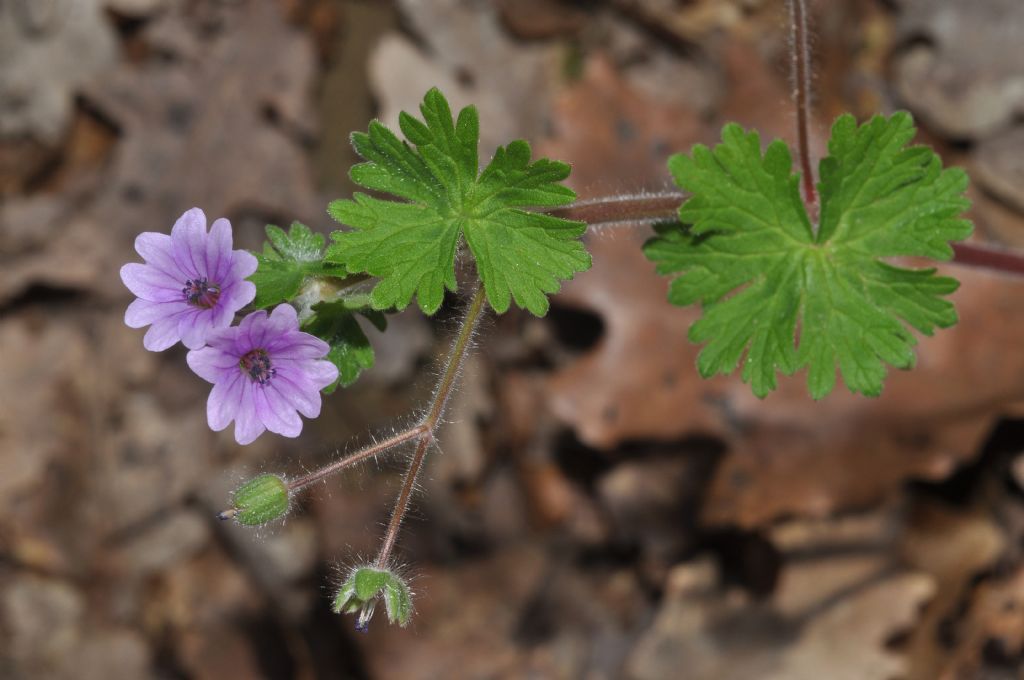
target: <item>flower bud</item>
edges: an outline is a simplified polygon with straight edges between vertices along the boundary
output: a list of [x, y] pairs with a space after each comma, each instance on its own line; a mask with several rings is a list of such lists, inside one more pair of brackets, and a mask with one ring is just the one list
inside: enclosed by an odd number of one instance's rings
[[281, 477], [271, 474], [263, 474], [247, 482], [234, 492], [233, 497], [234, 509], [231, 516], [241, 524], [251, 526], [261, 525], [283, 516], [289, 509], [289, 496], [287, 484]]
[[377, 599], [382, 594], [389, 622], [398, 624], [403, 627], [410, 621], [412, 612], [412, 601], [410, 589], [403, 579], [390, 570], [365, 566], [354, 569], [334, 598], [333, 609], [334, 613], [352, 613], [359, 612], [356, 629], [365, 632], [373, 615]]

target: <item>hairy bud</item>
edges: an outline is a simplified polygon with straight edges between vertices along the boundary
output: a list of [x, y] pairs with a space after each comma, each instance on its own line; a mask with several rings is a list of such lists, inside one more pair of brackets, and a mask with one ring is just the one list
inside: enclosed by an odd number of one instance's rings
[[398, 624], [403, 627], [410, 621], [412, 612], [412, 601], [411, 592], [406, 582], [392, 571], [364, 565], [353, 570], [336, 595], [333, 604], [333, 612], [338, 613], [358, 613], [356, 626], [358, 630], [365, 632], [373, 615], [377, 599], [382, 596], [389, 622]]
[[281, 477], [271, 474], [263, 474], [247, 482], [233, 493], [233, 502], [234, 508], [225, 518], [232, 517], [241, 524], [251, 526], [261, 525], [283, 516], [289, 509], [289, 496], [287, 484]]

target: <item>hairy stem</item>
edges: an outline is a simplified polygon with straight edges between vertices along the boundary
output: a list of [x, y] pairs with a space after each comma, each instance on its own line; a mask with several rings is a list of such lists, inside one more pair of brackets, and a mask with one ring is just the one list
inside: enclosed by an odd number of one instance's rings
[[[551, 211], [550, 214], [568, 219], [585, 221], [590, 226], [596, 228], [619, 225], [642, 224], [659, 221], [677, 219], [678, 208], [689, 196], [683, 192], [667, 192], [656, 194], [616, 195], [585, 200]], [[1024, 254], [987, 245], [972, 243], [956, 243], [952, 245], [954, 252], [953, 263], [964, 266], [977, 267], [1024, 277]]]
[[[483, 288], [477, 285], [441, 377], [425, 415], [419, 423], [379, 442], [367, 446], [327, 465], [287, 482], [288, 491], [290, 495], [343, 470], [414, 440], [418, 443], [388, 528], [378, 561], [383, 565], [390, 553], [396, 539], [401, 522], [407, 508], [418, 473], [434, 435], [442, 420], [445, 408], [458, 381], [459, 373], [469, 349], [470, 341], [484, 309], [486, 297]], [[238, 512], [238, 508], [230, 508], [219, 513], [218, 518], [225, 520], [234, 517]]]
[[382, 569], [386, 568], [415, 487], [415, 483], [434, 438], [434, 434], [441, 422], [449, 399], [456, 384], [478, 322], [484, 309], [485, 293], [482, 285], [478, 287], [472, 298], [448, 357], [446, 365], [426, 414], [420, 424], [422, 429], [413, 457], [407, 470], [376, 560], [376, 566]]
[[797, 131], [804, 198], [812, 217], [816, 215], [817, 197], [809, 147], [810, 103], [810, 57], [807, 14], [805, 0], [789, 0], [791, 36], [790, 46], [792, 61], [792, 74], [795, 102], [797, 110]]
[[389, 450], [401, 444], [421, 436], [424, 432], [424, 425], [418, 425], [399, 433], [389, 438], [363, 448], [330, 464], [288, 482], [289, 493], [294, 493], [308, 486], [342, 470], [360, 463], [367, 459]]

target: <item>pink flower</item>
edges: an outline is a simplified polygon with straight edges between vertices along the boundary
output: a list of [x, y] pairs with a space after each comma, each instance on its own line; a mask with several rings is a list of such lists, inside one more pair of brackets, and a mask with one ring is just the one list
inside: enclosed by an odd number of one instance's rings
[[123, 282], [137, 298], [126, 310], [125, 323], [132, 328], [150, 327], [144, 338], [144, 346], [151, 351], [163, 351], [180, 340], [189, 349], [202, 348], [211, 330], [230, 326], [236, 312], [255, 298], [256, 286], [245, 279], [256, 271], [257, 259], [245, 250], [232, 250], [232, 229], [229, 221], [222, 218], [215, 221], [207, 234], [205, 214], [199, 208], [193, 208], [182, 215], [174, 225], [170, 235], [153, 232], [140, 233], [135, 242], [136, 251], [145, 259], [145, 264], [130, 263], [123, 266], [120, 273]]
[[251, 313], [237, 326], [212, 331], [207, 338], [208, 347], [188, 352], [187, 361], [194, 372], [214, 385], [207, 402], [208, 423], [215, 432], [224, 429], [231, 421], [235, 422], [235, 439], [240, 444], [249, 444], [267, 429], [287, 437], [297, 437], [303, 428], [299, 413], [309, 418], [318, 417], [321, 407], [320, 390], [338, 380], [338, 368], [325, 358], [330, 348], [327, 343], [312, 335], [300, 331], [296, 311], [289, 304], [281, 304], [269, 315], [263, 310]]

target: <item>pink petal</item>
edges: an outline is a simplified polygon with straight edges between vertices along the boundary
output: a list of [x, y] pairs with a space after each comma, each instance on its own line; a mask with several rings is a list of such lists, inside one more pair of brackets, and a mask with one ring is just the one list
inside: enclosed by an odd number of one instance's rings
[[121, 278], [126, 287], [135, 295], [140, 298], [156, 302], [167, 302], [184, 299], [182, 290], [183, 282], [174, 279], [162, 271], [154, 267], [137, 263], [130, 263], [123, 266], [120, 271]]
[[263, 327], [266, 323], [267, 313], [264, 309], [249, 314], [244, 317], [237, 327], [239, 347], [245, 346], [246, 350], [261, 347], [257, 343], [263, 339]]
[[226, 278], [231, 280], [238, 279], [244, 279], [252, 275], [258, 269], [258, 260], [254, 255], [244, 250], [233, 250], [233, 259]]
[[256, 286], [248, 281], [240, 281], [229, 285], [221, 290], [220, 298], [216, 307], [220, 316], [215, 326], [229, 325], [235, 313], [243, 307], [254, 300], [256, 292]]
[[267, 350], [276, 359], [302, 360], [319, 359], [323, 358], [330, 350], [330, 345], [319, 338], [307, 333], [292, 333], [272, 340], [267, 346]]
[[140, 328], [148, 325], [160, 319], [174, 317], [187, 310], [188, 306], [183, 300], [168, 302], [155, 302], [136, 298], [128, 307], [125, 313], [125, 324], [132, 328]]
[[186, 355], [186, 361], [193, 372], [208, 382], [217, 383], [224, 381], [227, 373], [242, 374], [238, 368], [238, 357], [213, 347], [208, 346], [201, 349], [193, 350]]
[[176, 316], [159, 319], [153, 323], [145, 335], [143, 342], [145, 348], [150, 351], [163, 351], [175, 344], [180, 340], [178, 333], [178, 321]]
[[232, 376], [214, 384], [208, 399], [207, 406], [208, 424], [212, 430], [217, 431], [225, 429], [230, 422], [235, 419], [242, 400], [243, 382], [241, 373], [236, 371]]
[[280, 366], [270, 384], [276, 389], [282, 399], [289, 403], [300, 413], [308, 418], [315, 418], [319, 416], [321, 408], [321, 398], [319, 390], [310, 382], [306, 380], [302, 372], [297, 372], [293, 367], [285, 366]]
[[328, 386], [338, 379], [339, 375], [339, 371], [336, 365], [329, 361], [325, 361], [304, 362], [303, 368], [309, 380], [311, 381], [318, 391]]
[[206, 276], [206, 216], [200, 208], [192, 208], [184, 213], [175, 223], [171, 232], [174, 258], [180, 269], [189, 275], [189, 279]]
[[190, 349], [200, 349], [206, 345], [208, 336], [213, 328], [214, 315], [212, 311], [193, 308], [179, 316], [179, 332], [183, 344]]
[[266, 429], [256, 412], [253, 396], [254, 387], [251, 381], [244, 379], [241, 383], [241, 398], [235, 420], [235, 438], [237, 443], [241, 445], [247, 445], [260, 436]]
[[215, 220], [206, 239], [206, 248], [205, 255], [206, 271], [211, 280], [220, 283], [225, 282], [232, 258], [232, 230], [230, 222], [225, 217]]
[[268, 430], [287, 437], [297, 437], [302, 431], [302, 422], [294, 408], [286, 400], [281, 399], [277, 391], [270, 388], [269, 384], [261, 387], [253, 386], [253, 397], [257, 413]]
[[135, 249], [144, 259], [146, 263], [158, 269], [174, 279], [183, 279], [188, 277], [182, 277], [173, 256], [173, 243], [169, 235], [155, 232], [142, 232], [135, 239]]

